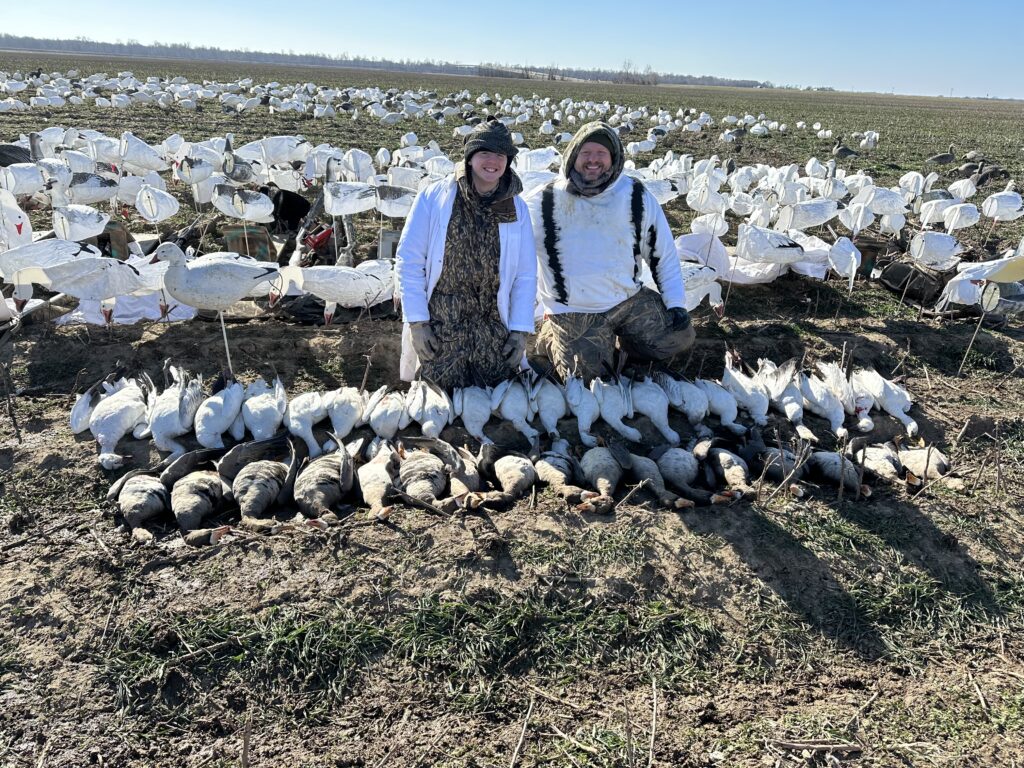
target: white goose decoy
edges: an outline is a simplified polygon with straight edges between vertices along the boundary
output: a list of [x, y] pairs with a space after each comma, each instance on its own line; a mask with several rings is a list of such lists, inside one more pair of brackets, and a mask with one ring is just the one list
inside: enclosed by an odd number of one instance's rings
[[79, 299], [100, 302], [101, 311], [108, 324], [112, 321], [114, 302], [118, 297], [146, 289], [146, 284], [139, 270], [130, 264], [112, 258], [100, 256], [79, 258], [46, 266], [27, 267], [16, 272], [10, 279], [16, 285], [15, 302], [26, 301], [31, 295], [30, 285], [36, 284], [52, 291], [64, 293]]
[[803, 248], [793, 239], [782, 233], [749, 224], [741, 224], [739, 228], [736, 255], [747, 261], [765, 263], [786, 264], [798, 262], [804, 260], [805, 254]]
[[695, 383], [703, 392], [707, 398], [709, 412], [719, 418], [722, 426], [739, 435], [747, 433], [747, 427], [735, 422], [738, 415], [738, 406], [736, 397], [717, 382], [698, 378]]
[[269, 223], [273, 221], [273, 203], [269, 197], [260, 192], [236, 188], [229, 184], [218, 184], [213, 191], [212, 204], [219, 211], [227, 216], [247, 222], [260, 223]]
[[203, 399], [202, 384], [202, 376], [193, 377], [184, 369], [171, 365], [169, 357], [165, 362], [164, 368], [165, 378], [169, 372], [173, 382], [151, 401], [148, 415], [149, 431], [158, 450], [171, 452], [171, 457], [175, 458], [185, 453], [185, 448], [174, 439], [192, 431], [196, 414]]
[[5, 190], [0, 189], [0, 251], [4, 251], [33, 243], [33, 232], [30, 220], [26, 213], [18, 206], [16, 198]]
[[87, 205], [72, 204], [65, 206], [55, 207], [52, 214], [54, 233], [61, 239], [79, 241], [98, 236], [104, 232], [106, 226], [110, 220], [110, 214], [101, 212]]
[[[223, 385], [202, 402], [196, 412], [195, 419], [195, 432], [198, 443], [206, 448], [225, 448], [222, 435], [234, 426], [236, 419], [244, 427], [244, 423], [239, 418], [244, 397], [244, 386], [236, 381], [232, 375], [228, 374], [213, 386]], [[238, 440], [243, 435], [238, 435]]]
[[[215, 310], [219, 313], [224, 339], [229, 371], [231, 370], [230, 354], [222, 312], [241, 299], [254, 294], [262, 287], [286, 283], [286, 279], [276, 266], [261, 266], [259, 262], [239, 259], [226, 259], [205, 257], [188, 262], [184, 253], [176, 244], [168, 242], [157, 246], [153, 260], [166, 261], [170, 264], [164, 276], [164, 289], [180, 302], [199, 309]], [[283, 285], [279, 289], [283, 294]]]
[[714, 313], [720, 317], [724, 314], [724, 305], [717, 271], [712, 267], [686, 262], [681, 262], [681, 273], [685, 289], [685, 306], [688, 311], [693, 311], [706, 296]]
[[848, 432], [843, 425], [845, 418], [845, 411], [841, 402], [832, 392], [824, 381], [813, 375], [804, 375], [799, 375], [800, 391], [804, 399], [803, 404], [804, 408], [828, 421], [830, 425], [830, 429], [841, 439], [848, 437]]
[[308, 448], [308, 454], [310, 458], [315, 458], [323, 452], [313, 433], [313, 427], [327, 417], [327, 410], [322, 394], [316, 391], [301, 394], [291, 399], [285, 413], [284, 423], [288, 431], [293, 435], [302, 439]]
[[755, 376], [762, 384], [768, 393], [771, 405], [786, 416], [793, 425], [799, 437], [810, 442], [818, 442], [818, 438], [803, 423], [803, 399], [797, 383], [797, 369], [798, 361], [794, 358], [779, 366], [769, 359], [761, 358], [758, 362], [758, 369]]
[[245, 387], [243, 404], [241, 410], [244, 425], [257, 441], [269, 439], [275, 435], [283, 422], [287, 407], [287, 398], [284, 386], [279, 377], [275, 377], [272, 387], [261, 377]]
[[461, 419], [467, 432], [481, 443], [481, 445], [492, 444], [492, 440], [482, 431], [491, 415], [491, 393], [487, 389], [475, 386], [456, 389], [453, 393], [453, 407], [455, 415]]
[[975, 205], [968, 203], [957, 203], [946, 208], [943, 212], [943, 222], [946, 230], [949, 234], [958, 229], [968, 228], [977, 224], [980, 220], [980, 213]]
[[953, 235], [930, 231], [923, 231], [915, 235], [910, 244], [909, 252], [912, 258], [922, 265], [935, 270], [944, 271], [952, 269], [960, 262], [959, 254], [965, 249]]
[[121, 467], [125, 457], [116, 454], [117, 443], [126, 434], [130, 432], [136, 437], [142, 437], [147, 431], [148, 396], [147, 383], [132, 379], [119, 389], [101, 400], [95, 407], [89, 420], [89, 428], [99, 445], [100, 452], [98, 460], [102, 467], [109, 470]]
[[349, 308], [365, 308], [373, 306], [391, 298], [394, 289], [393, 272], [390, 263], [380, 260], [366, 260], [355, 267], [339, 266], [316, 266], [301, 269], [298, 287], [324, 300], [324, 326], [332, 324], [334, 314], [338, 306]]
[[388, 185], [380, 185], [375, 187], [376, 195], [376, 207], [381, 214], [390, 218], [405, 218], [410, 211], [417, 192], [407, 188]]
[[727, 350], [722, 378], [722, 387], [732, 394], [739, 406], [748, 413], [757, 425], [763, 426], [767, 424], [767, 414], [770, 401], [768, 392], [757, 378], [748, 376], [741, 371], [732, 351]]
[[886, 379], [873, 369], [859, 369], [853, 373], [854, 386], [858, 389], [870, 394], [876, 404], [880, 409], [899, 420], [904, 426], [909, 436], [914, 437], [918, 432], [918, 424], [908, 414], [913, 402], [908, 391], [891, 381]]
[[829, 265], [835, 272], [848, 281], [848, 293], [852, 294], [855, 278], [861, 263], [861, 253], [849, 238], [839, 237], [829, 249], [828, 257]]
[[332, 435], [337, 439], [341, 440], [348, 436], [362, 418], [365, 401], [363, 393], [357, 388], [349, 386], [344, 386], [324, 395], [323, 399], [332, 427]]

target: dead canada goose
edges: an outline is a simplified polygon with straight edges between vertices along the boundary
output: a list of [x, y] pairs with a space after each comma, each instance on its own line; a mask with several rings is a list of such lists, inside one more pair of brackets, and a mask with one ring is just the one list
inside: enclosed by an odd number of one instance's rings
[[663, 478], [683, 497], [693, 502], [697, 506], [706, 506], [731, 503], [742, 494], [731, 491], [713, 492], [696, 488], [692, 485], [700, 474], [700, 463], [692, 452], [681, 448], [660, 448], [651, 453], [651, 458], [656, 461]]
[[630, 466], [628, 471], [634, 481], [647, 483], [646, 489], [657, 499], [661, 506], [670, 509], [693, 508], [695, 503], [666, 489], [664, 480], [657, 464], [653, 459], [635, 454], [630, 454]]
[[615, 449], [599, 445], [586, 451], [580, 462], [583, 473], [588, 483], [600, 495], [584, 501], [575, 508], [579, 511], [602, 513], [610, 513], [614, 508], [613, 494], [630, 462], [629, 453], [623, 449]]

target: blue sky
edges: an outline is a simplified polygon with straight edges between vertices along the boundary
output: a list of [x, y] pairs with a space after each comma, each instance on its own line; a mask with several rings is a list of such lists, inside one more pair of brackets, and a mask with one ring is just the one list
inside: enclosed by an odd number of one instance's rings
[[4, 31], [34, 36], [172, 42], [274, 51], [341, 53], [397, 59], [433, 59], [472, 63], [483, 61], [618, 69], [628, 59], [639, 69], [772, 81], [778, 84], [826, 85], [841, 89], [934, 95], [1024, 97], [1024, 73], [1016, 55], [1024, 28], [1024, 3], [1007, 0], [930, 0], [757, 2], [742, 0], [692, 3], [680, 0], [560, 2], [556, 0], [516, 0], [504, 3], [376, 1], [352, 2], [253, 0], [247, 2], [180, 0], [170, 3], [112, 3], [107, 0], [51, 0], [43, 5], [23, 2], [5, 4]]

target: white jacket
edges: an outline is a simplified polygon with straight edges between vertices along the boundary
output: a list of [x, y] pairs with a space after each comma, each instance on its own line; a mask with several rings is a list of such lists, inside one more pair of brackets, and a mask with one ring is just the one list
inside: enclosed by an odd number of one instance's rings
[[[397, 295], [401, 304], [404, 322], [400, 374], [402, 380], [413, 380], [419, 362], [411, 342], [409, 323], [429, 320], [429, 300], [442, 271], [447, 231], [457, 190], [454, 174], [425, 187], [416, 197], [405, 224], [396, 252]], [[500, 251], [497, 308], [502, 321], [512, 331], [534, 333], [534, 308], [536, 300], [537, 262], [529, 210], [520, 197], [514, 197], [517, 218], [515, 222], [499, 224]]]
[[634, 295], [642, 288], [642, 262], [647, 261], [666, 308], [684, 307], [684, 291], [679, 260], [669, 224], [657, 199], [638, 182], [624, 173], [603, 192], [591, 197], [581, 197], [567, 191], [565, 177], [531, 191], [525, 198], [533, 221], [535, 238], [539, 255], [538, 299], [542, 313], [557, 314], [572, 312], [595, 313], [607, 311]]

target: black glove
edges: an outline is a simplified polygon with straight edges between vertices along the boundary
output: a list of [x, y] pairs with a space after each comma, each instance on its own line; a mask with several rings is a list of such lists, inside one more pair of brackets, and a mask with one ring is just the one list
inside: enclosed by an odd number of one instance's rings
[[437, 340], [428, 321], [410, 323], [410, 329], [412, 345], [417, 356], [420, 361], [429, 361], [433, 359], [437, 353], [438, 349], [438, 345]]
[[691, 320], [689, 314], [685, 308], [680, 307], [676, 307], [668, 310], [669, 327], [670, 331], [675, 332], [684, 330], [691, 325]]
[[518, 368], [526, 349], [528, 333], [516, 331], [510, 331], [502, 350], [502, 356], [511, 367]]

